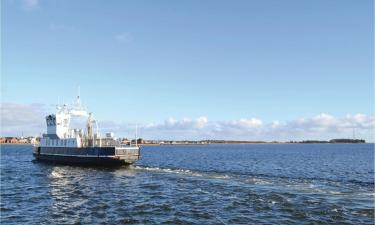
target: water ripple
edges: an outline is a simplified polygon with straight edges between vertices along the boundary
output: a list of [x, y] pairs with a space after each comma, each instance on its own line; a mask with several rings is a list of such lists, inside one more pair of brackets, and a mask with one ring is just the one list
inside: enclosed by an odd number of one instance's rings
[[[368, 176], [362, 179], [342, 179], [333, 175], [318, 176], [317, 174], [305, 176], [274, 170], [272, 165], [268, 171], [250, 169], [254, 165], [248, 164], [245, 171], [245, 163], [241, 161], [231, 167], [225, 164], [225, 159], [230, 161], [232, 152], [225, 153], [208, 148], [205, 153], [212, 151], [224, 162], [217, 168], [217, 162], [206, 161], [205, 167], [194, 164], [198, 159], [187, 165], [180, 161], [181, 167], [167, 159], [177, 151], [182, 158], [189, 159], [194, 158], [197, 152], [194, 145], [190, 151], [185, 147], [183, 154], [179, 148], [161, 149], [143, 149], [144, 157], [155, 157], [142, 161], [134, 167], [114, 169], [96, 168], [85, 168], [32, 163], [31, 148], [25, 147], [11, 146], [1, 150], [1, 197], [0, 208], [2, 224], [165, 224], [330, 224], [374, 224], [374, 195], [373, 186]], [[161, 154], [165, 157], [164, 162], [156, 156]], [[374, 174], [365, 172], [369, 177]], [[259, 160], [257, 166], [263, 163]], [[251, 157], [263, 158], [256, 155]], [[280, 154], [275, 150], [275, 154]]]

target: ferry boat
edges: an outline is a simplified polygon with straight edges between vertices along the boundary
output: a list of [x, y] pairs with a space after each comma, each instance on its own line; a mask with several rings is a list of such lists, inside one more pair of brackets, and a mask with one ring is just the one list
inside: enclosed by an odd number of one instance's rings
[[[94, 118], [92, 113], [87, 111], [81, 104], [79, 94], [75, 103], [71, 106], [65, 105], [57, 107], [57, 112], [46, 116], [47, 133], [42, 135], [39, 145], [34, 146], [33, 155], [37, 161], [42, 161], [65, 164], [84, 165], [114, 166], [129, 165], [135, 163], [140, 157], [140, 148], [137, 144], [137, 138], [135, 138], [135, 145], [123, 145], [114, 137], [113, 133], [108, 133], [103, 137], [101, 137], [98, 126], [98, 122]], [[76, 117], [82, 118], [87, 121], [85, 130], [70, 127], [71, 120]], [[94, 133], [94, 125], [96, 129]]]

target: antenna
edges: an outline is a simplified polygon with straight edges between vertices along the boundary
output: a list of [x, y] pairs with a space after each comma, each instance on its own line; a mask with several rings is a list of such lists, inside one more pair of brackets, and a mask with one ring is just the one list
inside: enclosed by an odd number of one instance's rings
[[81, 98], [80, 97], [80, 85], [78, 85], [77, 88], [77, 99]]
[[80, 94], [80, 87], [78, 84], [77, 91], [77, 97], [75, 105], [76, 108], [81, 108], [82, 106], [81, 107]]

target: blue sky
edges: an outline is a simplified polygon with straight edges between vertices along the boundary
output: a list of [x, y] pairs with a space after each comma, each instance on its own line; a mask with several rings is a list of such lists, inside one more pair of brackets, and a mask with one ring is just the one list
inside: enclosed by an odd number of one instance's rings
[[[372, 135], [374, 107], [373, 1], [324, 0], [282, 1], [269, 0], [223, 1], [83, 1], [6, 0], [1, 2], [2, 76], [2, 108], [16, 103], [20, 108], [42, 103], [47, 112], [58, 100], [68, 102], [74, 99], [79, 84], [83, 101], [98, 119], [110, 124], [119, 124], [116, 128], [119, 133], [126, 135], [125, 123], [143, 123], [146, 138], [199, 138], [203, 137], [241, 139], [285, 139], [288, 135], [280, 137], [262, 133], [257, 136], [252, 132], [259, 132], [259, 127], [251, 127], [242, 133], [227, 131], [219, 135], [206, 127], [203, 132], [199, 126], [180, 130], [180, 136], [176, 136], [176, 130], [167, 129], [172, 118], [173, 129], [179, 123], [199, 121], [204, 117], [211, 126], [226, 130], [231, 122], [238, 124], [244, 121], [260, 120], [264, 126], [279, 121], [288, 125], [303, 118], [311, 120], [322, 115], [328, 115], [340, 120], [359, 114], [365, 115], [370, 124], [362, 132], [358, 126], [358, 132], [368, 139]], [[293, 134], [298, 139], [336, 137], [350, 134], [348, 129], [321, 132]], [[157, 131], [147, 133], [150, 126], [166, 129], [164, 136], [159, 136]], [[7, 122], [3, 120], [3, 134], [12, 133], [10, 129], [4, 128]]]

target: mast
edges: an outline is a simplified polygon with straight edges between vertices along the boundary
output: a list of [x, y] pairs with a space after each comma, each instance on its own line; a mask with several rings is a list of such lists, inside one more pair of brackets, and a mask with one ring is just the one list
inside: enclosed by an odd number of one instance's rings
[[135, 143], [136, 147], [138, 147], [137, 142], [137, 124], [136, 124], [135, 137]]
[[89, 113], [89, 116], [87, 122], [87, 128], [88, 144], [91, 148], [92, 146], [93, 138], [93, 134], [92, 119], [92, 113]]
[[81, 108], [80, 95], [80, 86], [78, 86], [77, 94], [76, 105], [77, 108]]

